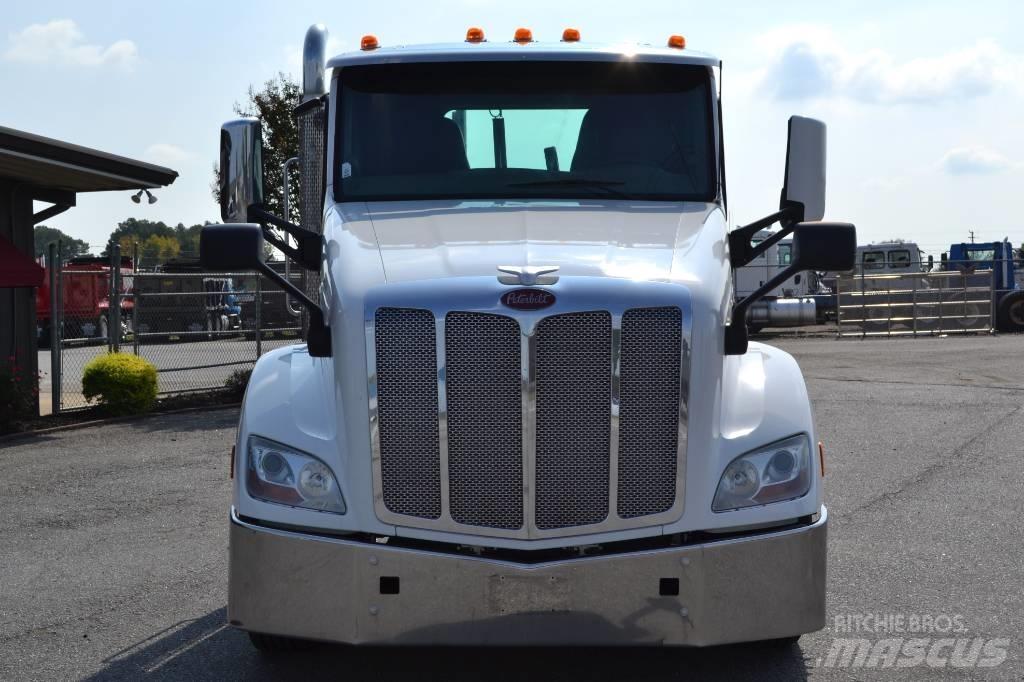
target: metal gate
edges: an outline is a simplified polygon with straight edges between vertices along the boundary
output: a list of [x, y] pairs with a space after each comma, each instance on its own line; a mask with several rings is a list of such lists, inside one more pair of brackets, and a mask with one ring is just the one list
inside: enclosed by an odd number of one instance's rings
[[840, 274], [836, 279], [838, 336], [911, 336], [990, 332], [994, 326], [994, 271], [965, 269], [950, 271], [910, 272], [894, 274]]

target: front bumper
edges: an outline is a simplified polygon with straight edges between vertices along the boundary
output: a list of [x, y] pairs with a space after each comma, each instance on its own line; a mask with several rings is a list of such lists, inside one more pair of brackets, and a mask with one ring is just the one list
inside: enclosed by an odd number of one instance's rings
[[[824, 505], [816, 522], [806, 526], [695, 545], [535, 564], [524, 564], [393, 547], [272, 529], [244, 522], [232, 510], [228, 617], [231, 624], [249, 631], [344, 643], [489, 645], [648, 644], [698, 646], [787, 637], [817, 630], [825, 624], [825, 593], [827, 514]], [[669, 593], [678, 580], [678, 595], [662, 595], [662, 579], [667, 579]], [[397, 577], [398, 594], [381, 594], [394, 588]]]

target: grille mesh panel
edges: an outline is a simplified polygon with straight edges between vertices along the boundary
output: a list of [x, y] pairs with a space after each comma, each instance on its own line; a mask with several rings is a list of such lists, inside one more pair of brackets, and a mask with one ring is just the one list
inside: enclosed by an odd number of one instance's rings
[[547, 317], [539, 323], [536, 332], [536, 465], [535, 504], [537, 529], [549, 529], [592, 524], [603, 521], [608, 515], [609, 481], [611, 317], [607, 312], [582, 312]]
[[667, 511], [672, 507], [676, 496], [677, 451], [679, 431], [681, 335], [681, 312], [677, 307], [630, 309], [623, 314], [620, 353], [618, 483], [617, 497], [618, 515], [622, 518], [633, 518]]
[[381, 462], [383, 501], [390, 512], [431, 519], [439, 518], [441, 513], [440, 467], [437, 400], [437, 374], [434, 317], [430, 311], [393, 308], [379, 308], [375, 316], [378, 425]]
[[516, 321], [508, 317], [489, 314], [457, 312], [447, 315], [445, 324], [446, 350], [446, 383], [450, 514], [456, 522], [470, 525], [516, 530], [523, 526], [522, 411], [520, 329]]

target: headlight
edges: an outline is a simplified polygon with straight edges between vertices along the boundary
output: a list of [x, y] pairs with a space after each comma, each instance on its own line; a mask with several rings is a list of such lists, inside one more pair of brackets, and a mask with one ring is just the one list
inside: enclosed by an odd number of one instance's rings
[[719, 512], [799, 498], [806, 494], [810, 486], [810, 449], [808, 437], [800, 435], [773, 444], [738, 457], [727, 466], [720, 480], [712, 505], [712, 511]]
[[313, 456], [256, 436], [249, 436], [246, 485], [250, 496], [263, 501], [335, 513], [346, 513], [346, 507], [334, 474], [326, 464]]

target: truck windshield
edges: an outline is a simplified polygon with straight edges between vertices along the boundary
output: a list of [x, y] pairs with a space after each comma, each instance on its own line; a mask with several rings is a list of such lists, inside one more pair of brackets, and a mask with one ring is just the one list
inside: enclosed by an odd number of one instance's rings
[[468, 62], [386, 64], [345, 67], [340, 74], [340, 112], [336, 142], [335, 194], [339, 201], [437, 199], [578, 199], [610, 198], [677, 201], [714, 201], [716, 193], [710, 74], [705, 67], [678, 64], [556, 61], [542, 62]]

